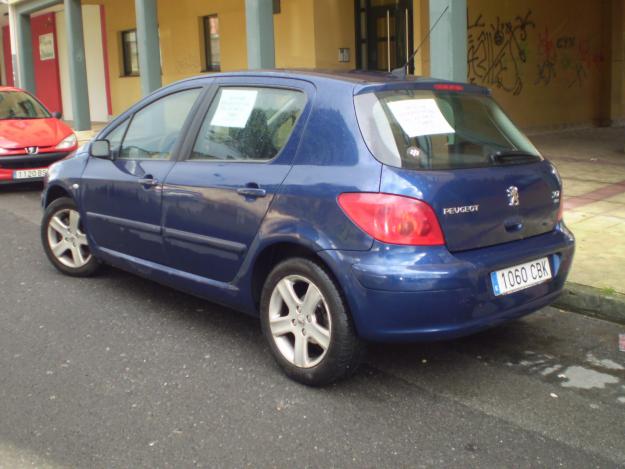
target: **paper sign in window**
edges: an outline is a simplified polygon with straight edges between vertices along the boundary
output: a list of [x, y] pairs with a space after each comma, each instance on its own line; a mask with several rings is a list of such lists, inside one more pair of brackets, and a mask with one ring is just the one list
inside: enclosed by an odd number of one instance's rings
[[415, 137], [427, 135], [448, 134], [456, 133], [455, 132], [443, 115], [434, 99], [410, 99], [408, 100], [401, 100], [388, 103], [389, 108], [404, 132], [410, 137]]
[[257, 90], [238, 90], [222, 90], [218, 106], [216, 111], [211, 121], [211, 126], [238, 128], [243, 128], [245, 127], [255, 105], [258, 92]]

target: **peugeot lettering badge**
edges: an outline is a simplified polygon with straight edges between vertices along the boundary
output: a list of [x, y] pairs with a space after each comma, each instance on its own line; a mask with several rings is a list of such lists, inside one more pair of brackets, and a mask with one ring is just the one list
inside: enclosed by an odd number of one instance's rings
[[25, 148], [26, 152], [30, 155], [34, 155], [37, 154], [39, 150], [38, 147], [27, 147]]
[[519, 197], [519, 192], [517, 187], [515, 186], [510, 186], [507, 190], [508, 201], [508, 205], [511, 206], [519, 206], [520, 202]]

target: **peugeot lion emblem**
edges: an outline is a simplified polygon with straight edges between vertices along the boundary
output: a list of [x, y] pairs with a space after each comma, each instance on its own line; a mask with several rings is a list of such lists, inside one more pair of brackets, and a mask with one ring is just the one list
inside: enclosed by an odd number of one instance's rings
[[510, 186], [506, 191], [508, 198], [509, 203], [508, 201], [509, 206], [519, 206], [520, 203], [519, 196], [518, 188], [515, 186]]
[[34, 155], [37, 154], [39, 150], [38, 147], [27, 147], [25, 148], [26, 152], [30, 155]]

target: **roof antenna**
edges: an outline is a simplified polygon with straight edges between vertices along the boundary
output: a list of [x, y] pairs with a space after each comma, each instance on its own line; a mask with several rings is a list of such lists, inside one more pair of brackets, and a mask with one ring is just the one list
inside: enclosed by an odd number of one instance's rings
[[398, 68], [391, 71], [392, 75], [398, 76], [404, 78], [407, 76], [409, 66], [422, 46], [429, 37], [432, 32], [436, 27], [439, 22], [448, 10], [449, 8], [449, 4], [443, 11], [428, 32], [416, 49], [406, 62], [405, 64]]

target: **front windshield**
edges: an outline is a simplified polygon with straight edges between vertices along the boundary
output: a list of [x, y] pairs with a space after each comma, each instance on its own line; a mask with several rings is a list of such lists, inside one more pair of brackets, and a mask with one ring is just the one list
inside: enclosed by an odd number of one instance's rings
[[449, 169], [479, 167], [542, 160], [538, 151], [516, 127], [499, 107], [490, 97], [478, 94], [424, 90], [394, 90], [360, 95], [355, 98], [358, 120], [367, 145], [375, 157], [385, 164], [410, 169]]
[[27, 93], [20, 91], [6, 91], [0, 93], [0, 119], [4, 120], [9, 119], [26, 119], [49, 118], [50, 114], [40, 103]]

